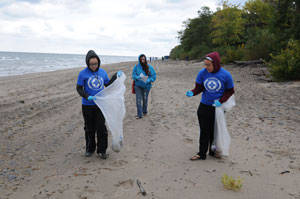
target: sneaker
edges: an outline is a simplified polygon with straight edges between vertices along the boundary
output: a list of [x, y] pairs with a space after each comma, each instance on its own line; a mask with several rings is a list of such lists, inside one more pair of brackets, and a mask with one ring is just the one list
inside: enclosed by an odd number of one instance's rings
[[136, 116], [136, 119], [141, 119], [143, 117]]
[[93, 153], [89, 152], [86, 152], [85, 155], [85, 157], [91, 157]]
[[98, 153], [98, 156], [102, 159], [107, 159], [108, 157], [109, 156], [105, 153]]
[[143, 113], [143, 116], [147, 116], [147, 113]]

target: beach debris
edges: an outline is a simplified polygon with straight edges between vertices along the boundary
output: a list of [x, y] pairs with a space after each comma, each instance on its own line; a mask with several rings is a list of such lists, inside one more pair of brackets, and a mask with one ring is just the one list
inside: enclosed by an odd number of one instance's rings
[[144, 197], [146, 194], [146, 192], [142, 186], [140, 181], [137, 179], [137, 181], [136, 181], [138, 186], [140, 190], [140, 192]]
[[280, 172], [280, 174], [291, 173], [289, 172], [291, 171], [288, 170]]
[[239, 191], [241, 188], [243, 184], [241, 179], [238, 176], [237, 179], [232, 178], [234, 177], [229, 176], [226, 174], [224, 174], [222, 178], [222, 182], [225, 188], [231, 190], [235, 191]]
[[249, 170], [243, 170], [239, 172], [242, 173], [247, 173], [251, 176], [253, 176], [252, 172]]
[[242, 61], [233, 61], [233, 63], [242, 67], [250, 65], [261, 64], [263, 64], [264, 63], [262, 59], [258, 59], [260, 60], [256, 60]]

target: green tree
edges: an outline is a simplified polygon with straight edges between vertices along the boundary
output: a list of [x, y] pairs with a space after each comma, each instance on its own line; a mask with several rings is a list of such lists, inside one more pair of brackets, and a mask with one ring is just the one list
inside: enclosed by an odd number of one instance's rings
[[244, 9], [244, 13], [246, 21], [245, 24], [247, 29], [248, 28], [254, 28], [252, 27], [262, 28], [273, 25], [275, 19], [274, 18], [275, 8], [269, 3], [265, 2], [261, 0], [249, 0], [249, 1], [245, 3]]
[[214, 15], [212, 19], [213, 29], [211, 33], [212, 43], [216, 45], [217, 46], [223, 46], [221, 45], [230, 46], [237, 46], [241, 44], [243, 40], [245, 19], [242, 17], [243, 11], [238, 8], [238, 6], [233, 5], [229, 5], [225, 2], [223, 5], [223, 9], [218, 9], [218, 10]]
[[202, 50], [206, 51], [207, 48], [211, 46], [211, 40], [209, 36], [209, 35], [211, 31], [211, 25], [212, 11], [207, 7], [202, 7], [198, 12], [198, 17], [193, 19], [188, 19], [188, 20], [184, 22], [185, 30], [179, 32], [179, 38], [181, 43], [181, 47], [183, 48], [185, 52], [191, 52], [187, 54], [193, 58], [197, 58], [199, 54]]

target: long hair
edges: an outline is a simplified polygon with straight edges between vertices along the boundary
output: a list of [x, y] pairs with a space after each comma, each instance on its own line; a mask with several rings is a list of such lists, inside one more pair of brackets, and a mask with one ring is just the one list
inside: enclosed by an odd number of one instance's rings
[[[141, 55], [139, 58], [140, 60], [139, 61], [142, 66], [143, 70], [145, 71], [146, 75], [149, 75], [150, 74], [149, 67], [147, 63], [147, 60], [145, 55]], [[145, 63], [141, 62], [141, 58], [144, 57], [145, 58], [145, 62], [143, 62]]]

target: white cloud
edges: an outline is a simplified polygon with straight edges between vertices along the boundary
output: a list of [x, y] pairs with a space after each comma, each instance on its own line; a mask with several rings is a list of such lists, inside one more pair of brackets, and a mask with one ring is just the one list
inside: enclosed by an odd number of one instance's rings
[[102, 0], [3, 0], [0, 4], [0, 51], [7, 51], [47, 52], [64, 53], [77, 53], [84, 54], [90, 49], [94, 49], [102, 54], [113, 55], [131, 55], [135, 56], [141, 53], [144, 53], [149, 56], [159, 56], [168, 54], [173, 47], [178, 44], [177, 31], [182, 30], [182, 22], [189, 18], [193, 18], [197, 16], [197, 12], [203, 6], [208, 6], [214, 11], [218, 5], [218, 1], [192, 0], [146, 0], [142, 1], [132, 0], [112, 0], [108, 1]]

